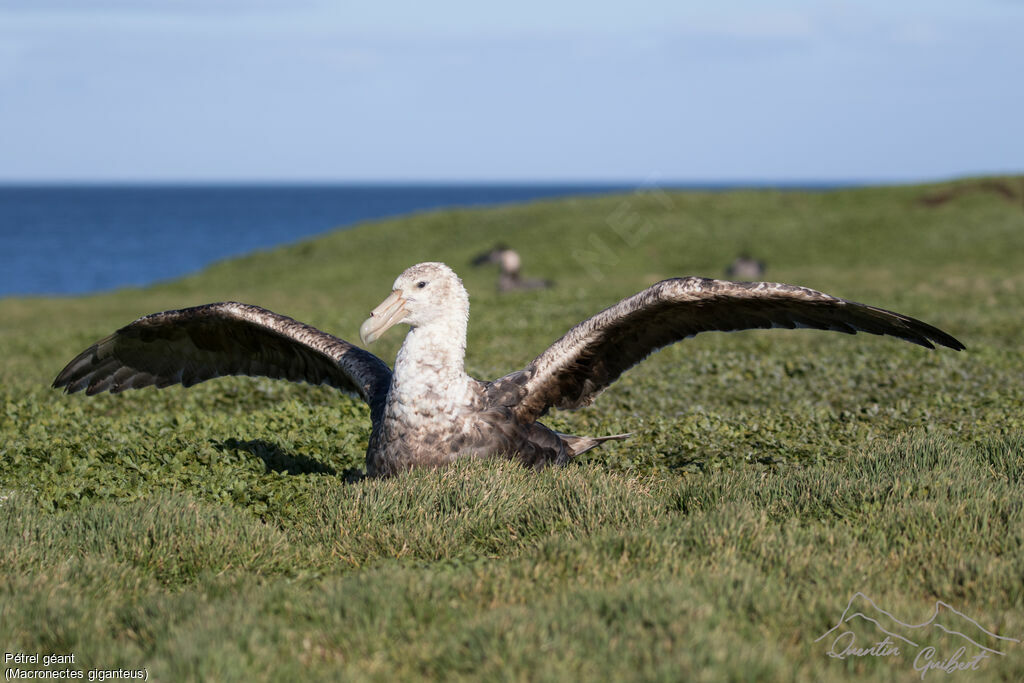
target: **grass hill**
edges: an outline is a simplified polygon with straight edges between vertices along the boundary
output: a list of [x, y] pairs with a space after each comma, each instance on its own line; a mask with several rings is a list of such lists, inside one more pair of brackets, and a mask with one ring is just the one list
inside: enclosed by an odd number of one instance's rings
[[[1024, 179], [1000, 179], [820, 192], [675, 192], [643, 187], [633, 194], [420, 214], [375, 223], [215, 265], [196, 275], [146, 288], [78, 298], [0, 299], [0, 644], [7, 653], [72, 654], [80, 669], [145, 669], [157, 680], [532, 679], [920, 679], [907, 656], [830, 658], [817, 637], [832, 627], [858, 590], [889, 612], [920, 623], [943, 600], [995, 633], [1024, 639], [1024, 358], [1020, 351], [1024, 297]], [[370, 432], [367, 408], [329, 389], [240, 377], [195, 386], [70, 398], [47, 388], [64, 363], [90, 343], [147, 312], [231, 299], [258, 304], [349, 339], [401, 270], [418, 261], [444, 260], [461, 274], [472, 296], [467, 370], [486, 379], [520, 368], [574, 323], [658, 280], [679, 275], [718, 276], [740, 251], [766, 261], [768, 280], [798, 284], [912, 315], [958, 336], [967, 352], [930, 351], [886, 337], [778, 330], [702, 335], [662, 351], [624, 376], [587, 410], [549, 415], [547, 425], [576, 434], [635, 433], [631, 440], [608, 444], [569, 468], [534, 473], [506, 463], [471, 463], [379, 481], [355, 481]], [[468, 267], [471, 257], [501, 240], [520, 250], [527, 275], [555, 279], [552, 290], [498, 295], [495, 272]], [[985, 661], [971, 679], [1024, 680], [1024, 647]], [[398, 329], [372, 349], [391, 363], [403, 333]]]

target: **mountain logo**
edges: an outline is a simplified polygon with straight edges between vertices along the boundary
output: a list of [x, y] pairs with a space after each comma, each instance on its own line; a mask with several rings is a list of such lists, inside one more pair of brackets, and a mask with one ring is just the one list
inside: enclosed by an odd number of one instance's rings
[[863, 593], [857, 592], [850, 599], [838, 622], [813, 642], [825, 641], [828, 656], [840, 659], [861, 657], [912, 658], [912, 667], [924, 677], [930, 670], [950, 674], [960, 671], [979, 670], [986, 659], [993, 656], [1005, 656], [1009, 645], [1022, 641], [991, 632], [969, 617], [943, 601], [936, 601], [932, 614], [926, 621], [916, 624], [904, 622], [880, 607]]

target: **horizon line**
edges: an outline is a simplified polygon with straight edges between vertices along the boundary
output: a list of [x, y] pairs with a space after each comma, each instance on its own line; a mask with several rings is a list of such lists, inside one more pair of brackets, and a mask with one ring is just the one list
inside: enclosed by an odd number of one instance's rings
[[929, 184], [961, 180], [1000, 177], [1012, 177], [1017, 174], [966, 175], [908, 179], [886, 178], [740, 178], [680, 179], [658, 178], [634, 179], [553, 179], [549, 178], [483, 179], [342, 179], [200, 178], [190, 179], [176, 178], [142, 179], [109, 178], [97, 179], [66, 178], [56, 179], [26, 179], [0, 178], [0, 187], [9, 188], [50, 187], [169, 187], [315, 186], [354, 187], [571, 187], [652, 188], [662, 187], [703, 189], [726, 188], [736, 189], [805, 188], [832, 188]]
[[679, 187], [726, 186], [733, 187], [911, 185], [954, 181], [958, 180], [1024, 176], [1024, 166], [1016, 170], [981, 170], [914, 176], [825, 176], [813, 177], [801, 176], [667, 177], [655, 171], [643, 177], [506, 177], [483, 177], [479, 178], [459, 177], [333, 177], [154, 177], [22, 177], [0, 176], [0, 186], [91, 185], [337, 185], [364, 186], [517, 186], [674, 186]]

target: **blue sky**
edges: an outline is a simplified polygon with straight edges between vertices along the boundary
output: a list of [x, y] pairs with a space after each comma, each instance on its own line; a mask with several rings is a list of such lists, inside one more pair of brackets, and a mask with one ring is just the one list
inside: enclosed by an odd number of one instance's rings
[[0, 181], [49, 180], [388, 180], [681, 180], [924, 180], [969, 174], [1024, 172], [1024, 0], [864, 0], [852, 2], [634, 0], [628, 3], [519, 0], [498, 8], [482, 2], [332, 2], [312, 0], [0, 0]]

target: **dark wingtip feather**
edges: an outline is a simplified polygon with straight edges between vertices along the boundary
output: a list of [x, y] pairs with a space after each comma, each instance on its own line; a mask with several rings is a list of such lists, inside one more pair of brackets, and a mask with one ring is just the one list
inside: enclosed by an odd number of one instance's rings
[[91, 346], [73, 358], [60, 372], [54, 380], [51, 386], [53, 388], [64, 388], [65, 393], [74, 393], [81, 390], [85, 386], [78, 386], [82, 379], [87, 377], [93, 373], [100, 361], [97, 356], [97, 352], [101, 344], [107, 341], [107, 338]]
[[865, 315], [859, 321], [863, 330], [873, 334], [884, 334], [896, 336], [906, 341], [934, 350], [937, 344], [958, 351], [965, 350], [965, 345], [955, 338], [938, 328], [915, 318], [884, 309], [868, 306], [864, 306]]
[[942, 345], [957, 351], [961, 351], [966, 350], [966, 346], [958, 340], [950, 335], [943, 333], [941, 338], [936, 339], [934, 340]]
[[88, 376], [83, 377], [77, 377], [70, 381], [65, 389], [65, 393], [72, 394], [81, 391], [87, 387], [88, 383]]
[[77, 359], [67, 365], [57, 376], [51, 384], [51, 388], [56, 389], [63, 389], [65, 393], [73, 393], [81, 389], [81, 387], [75, 389], [74, 384], [81, 376], [77, 371], [76, 363]]
[[78, 359], [76, 358], [63, 368], [53, 381], [50, 388], [57, 389], [64, 388], [66, 393], [68, 393], [68, 385], [72, 382], [74, 371], [74, 367]]
[[920, 335], [923, 341], [915, 342], [932, 349], [936, 348], [933, 343], [958, 351], [966, 350], [966, 346], [961, 342], [947, 333], [937, 328], [922, 322], [914, 320], [914, 326], [912, 330], [916, 335]]

